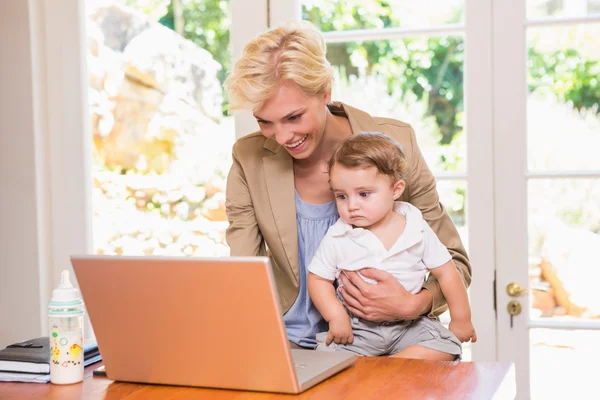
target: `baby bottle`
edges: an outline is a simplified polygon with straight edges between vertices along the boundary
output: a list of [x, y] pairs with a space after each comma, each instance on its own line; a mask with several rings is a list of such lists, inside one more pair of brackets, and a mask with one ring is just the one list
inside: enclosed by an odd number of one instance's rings
[[59, 287], [53, 290], [52, 298], [49, 304], [49, 311], [50, 349], [51, 353], [50, 360], [50, 381], [55, 384], [69, 384], [83, 381], [84, 370], [83, 328], [84, 318], [83, 302], [80, 297], [79, 290], [73, 287], [71, 283], [68, 270], [63, 270], [61, 274], [61, 281]]

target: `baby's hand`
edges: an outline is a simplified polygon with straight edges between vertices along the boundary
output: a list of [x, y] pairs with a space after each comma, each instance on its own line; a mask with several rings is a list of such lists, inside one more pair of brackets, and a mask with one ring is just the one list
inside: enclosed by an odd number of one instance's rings
[[345, 312], [339, 316], [329, 321], [329, 327], [328, 336], [326, 342], [326, 346], [330, 345], [332, 341], [338, 344], [345, 344], [353, 342], [353, 335], [350, 321], [350, 317]]
[[472, 341], [473, 343], [477, 341], [477, 336], [474, 328], [470, 320], [463, 320], [465, 321], [457, 320], [451, 320], [449, 326], [449, 330], [456, 335], [456, 336], [461, 342], [465, 342]]

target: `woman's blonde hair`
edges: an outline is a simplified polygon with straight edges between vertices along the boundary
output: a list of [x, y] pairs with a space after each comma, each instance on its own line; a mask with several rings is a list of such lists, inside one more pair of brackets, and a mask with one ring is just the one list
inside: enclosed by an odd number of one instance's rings
[[326, 58], [326, 44], [321, 34], [311, 23], [304, 21], [290, 21], [278, 27], [262, 34], [245, 45], [241, 58], [236, 62], [232, 72], [225, 81], [225, 87], [229, 95], [229, 112], [243, 109], [258, 110], [270, 98], [281, 84], [287, 82], [294, 82], [305, 95], [313, 96], [331, 91], [333, 77], [333, 70]]
[[390, 176], [394, 183], [400, 180], [406, 180], [407, 176], [407, 163], [403, 152], [399, 144], [393, 139], [379, 132], [365, 132], [352, 135], [341, 143], [334, 153], [329, 162], [329, 174], [337, 163], [348, 168], [367, 168], [372, 166], [376, 167], [380, 174]]

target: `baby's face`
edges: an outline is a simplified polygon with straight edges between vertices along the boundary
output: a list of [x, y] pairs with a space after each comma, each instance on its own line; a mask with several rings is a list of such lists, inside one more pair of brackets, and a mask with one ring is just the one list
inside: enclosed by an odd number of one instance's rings
[[385, 217], [393, 209], [394, 201], [401, 193], [396, 187], [391, 176], [381, 175], [374, 166], [363, 168], [348, 168], [337, 163], [330, 172], [330, 183], [336, 200], [337, 208], [341, 218], [347, 223], [356, 227], [369, 228], [375, 225]]

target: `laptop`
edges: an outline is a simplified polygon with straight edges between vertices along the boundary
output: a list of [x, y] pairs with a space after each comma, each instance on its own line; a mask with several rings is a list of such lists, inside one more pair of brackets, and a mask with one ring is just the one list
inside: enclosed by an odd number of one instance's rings
[[290, 349], [280, 309], [270, 261], [267, 257], [188, 258], [178, 257], [141, 257], [85, 255], [70, 258], [96, 337], [108, 378], [120, 381], [298, 394], [353, 364], [357, 357], [349, 353]]

